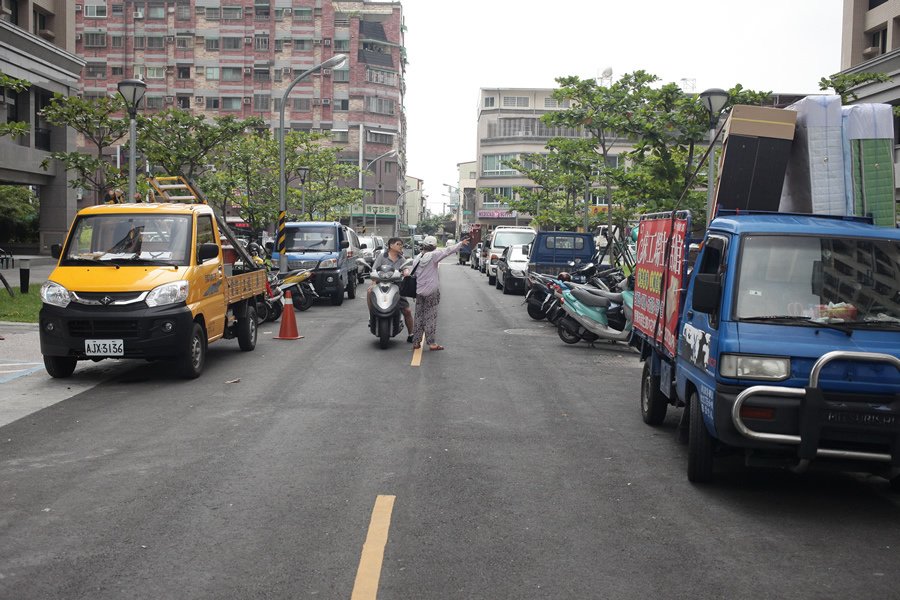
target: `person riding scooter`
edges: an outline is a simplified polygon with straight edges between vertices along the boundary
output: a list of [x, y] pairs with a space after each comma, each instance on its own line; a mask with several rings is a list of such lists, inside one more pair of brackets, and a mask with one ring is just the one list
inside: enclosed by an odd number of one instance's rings
[[[377, 273], [383, 265], [388, 265], [394, 270], [400, 270], [405, 275], [409, 273], [403, 272], [406, 259], [403, 254], [403, 243], [401, 239], [395, 237], [389, 239], [387, 243], [387, 249], [383, 252], [375, 259], [371, 269], [373, 273]], [[400, 310], [402, 311], [407, 331], [411, 334], [407, 336], [407, 342], [412, 344], [413, 318], [408, 299], [404, 297], [400, 297]], [[371, 306], [372, 285], [367, 291], [367, 304]]]

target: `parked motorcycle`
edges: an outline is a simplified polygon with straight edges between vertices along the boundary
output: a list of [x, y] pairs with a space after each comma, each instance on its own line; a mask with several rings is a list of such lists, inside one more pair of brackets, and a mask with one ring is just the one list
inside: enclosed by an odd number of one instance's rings
[[591, 263], [581, 265], [572, 262], [568, 264], [572, 270], [560, 272], [556, 277], [539, 273], [528, 273], [528, 289], [523, 303], [527, 304], [527, 311], [530, 317], [536, 320], [547, 318], [548, 312], [558, 305], [553, 288], [554, 283], [564, 282], [585, 283], [604, 290], [614, 289], [615, 285], [625, 277], [617, 267], [601, 266]]
[[282, 294], [287, 291], [291, 291], [291, 297], [294, 308], [300, 311], [308, 310], [319, 296], [316, 291], [312, 283], [312, 270], [308, 269], [297, 269], [286, 273], [283, 275], [279, 273], [276, 276], [278, 282], [277, 287]]
[[557, 293], [563, 313], [557, 324], [558, 334], [561, 340], [568, 344], [575, 344], [583, 340], [589, 343], [602, 339], [613, 341], [626, 341], [631, 337], [633, 310], [633, 277], [628, 277], [618, 284], [616, 292], [610, 292], [590, 286], [580, 285], [567, 289], [560, 289]]
[[[399, 334], [403, 329], [403, 314], [399, 304], [401, 299], [399, 285], [403, 277], [402, 270], [395, 270], [389, 265], [383, 265], [377, 271], [373, 270], [369, 277], [373, 280], [374, 285], [368, 299], [370, 317], [369, 322], [369, 327], [372, 334], [379, 338], [380, 347], [384, 349], [388, 347], [391, 338]], [[404, 269], [412, 264], [412, 260], [408, 259], [403, 265]]]

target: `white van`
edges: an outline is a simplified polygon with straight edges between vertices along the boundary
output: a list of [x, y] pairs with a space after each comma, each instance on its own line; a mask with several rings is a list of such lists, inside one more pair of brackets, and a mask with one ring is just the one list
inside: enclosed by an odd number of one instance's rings
[[488, 276], [488, 284], [494, 286], [496, 283], [496, 264], [504, 250], [507, 246], [516, 245], [531, 244], [536, 234], [536, 230], [530, 227], [502, 226], [496, 226], [493, 231], [489, 250], [485, 264], [485, 271]]

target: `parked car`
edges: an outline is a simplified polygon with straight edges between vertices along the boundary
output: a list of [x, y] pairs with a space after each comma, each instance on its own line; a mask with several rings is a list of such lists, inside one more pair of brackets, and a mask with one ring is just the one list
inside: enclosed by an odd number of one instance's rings
[[385, 242], [383, 237], [379, 236], [359, 236], [359, 241], [362, 252], [362, 257], [368, 265], [370, 271], [375, 259], [385, 250]]
[[489, 256], [491, 241], [490, 235], [486, 240], [483, 241], [481, 250], [479, 256], [479, 269], [481, 273], [486, 274], [486, 267], [489, 261]]
[[528, 244], [515, 244], [505, 248], [497, 262], [496, 269], [496, 288], [503, 290], [504, 294], [509, 294], [515, 291], [524, 291], [526, 287], [526, 273], [528, 266]]
[[475, 246], [471, 252], [470, 259], [470, 267], [473, 269], [479, 269], [481, 252], [482, 251], [483, 243], [479, 241]]
[[517, 245], [530, 244], [533, 240], [536, 233], [535, 229], [529, 227], [499, 226], [494, 229], [490, 244], [490, 249], [488, 253], [488, 260], [485, 265], [489, 285], [496, 285], [496, 265], [504, 249], [511, 245]]
[[[338, 222], [289, 222], [285, 224], [287, 264], [289, 269], [313, 269], [313, 284], [319, 297], [329, 297], [333, 306], [342, 304], [345, 291], [349, 300], [355, 298], [357, 284], [359, 280], [359, 266], [356, 260], [362, 256], [359, 239], [354, 230]], [[279, 254], [275, 251], [272, 258], [274, 264], [279, 264], [280, 260]]]

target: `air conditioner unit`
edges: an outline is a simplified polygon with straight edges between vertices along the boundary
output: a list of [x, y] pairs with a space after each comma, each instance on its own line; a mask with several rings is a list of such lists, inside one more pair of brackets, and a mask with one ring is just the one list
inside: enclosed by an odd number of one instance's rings
[[331, 38], [325, 38], [324, 41], [324, 46], [331, 46], [331, 42], [332, 42]]
[[143, 19], [144, 17], [144, 9], [142, 8], [135, 8], [134, 13], [134, 18], [137, 19]]
[[195, 102], [195, 103], [199, 104], [204, 102], [204, 96], [195, 96], [194, 100]]
[[327, 106], [331, 104], [331, 99], [327, 98], [323, 98], [322, 101], [322, 105]]
[[83, 34], [79, 33], [75, 35], [75, 40], [77, 41], [81, 41], [82, 39], [82, 35]]
[[872, 58], [880, 54], [880, 47], [876, 46], [872, 46], [864, 49], [862, 52], [863, 57], [868, 58]]
[[252, 44], [253, 42], [253, 38], [248, 36], [244, 38], [245, 40], [245, 44], [248, 45]]
[[282, 11], [284, 15], [288, 15], [292, 14], [292, 8], [286, 8]]
[[170, 6], [169, 8], [168, 6], [168, 13], [170, 14], [174, 14], [175, 12], [175, 8], [174, 6]]
[[174, 96], [165, 96], [165, 103], [170, 104], [172, 104], [174, 101]]
[[244, 70], [244, 74], [247, 75], [251, 75], [252, 73], [252, 68], [248, 67], [245, 67]]
[[243, 104], [247, 105], [251, 104], [252, 100], [252, 98], [250, 97], [243, 97]]
[[174, 42], [174, 36], [169, 35], [164, 37], [167, 44], [175, 43]]
[[81, 12], [82, 10], [82, 5], [78, 4], [76, 4], [75, 7], [75, 12]]
[[326, 69], [322, 69], [322, 75], [325, 76], [331, 76], [332, 72], [332, 70], [327, 68]]
[[316, 45], [321, 45], [322, 41], [321, 38], [314, 38], [313, 40], [313, 44]]
[[312, 105], [316, 106], [321, 105], [322, 101], [321, 99], [317, 98], [313, 98], [312, 101]]

